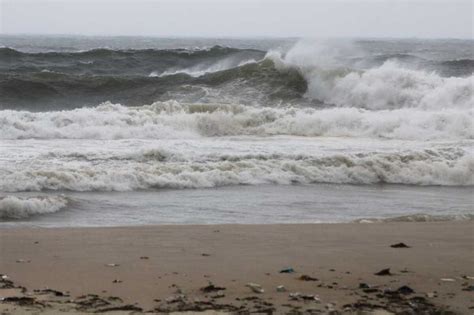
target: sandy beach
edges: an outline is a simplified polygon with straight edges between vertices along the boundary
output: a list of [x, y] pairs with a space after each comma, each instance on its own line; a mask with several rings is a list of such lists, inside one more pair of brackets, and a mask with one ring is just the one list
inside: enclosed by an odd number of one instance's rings
[[[325, 224], [283, 225], [241, 225], [153, 226], [106, 228], [8, 228], [0, 230], [0, 271], [2, 275], [0, 295], [3, 299], [0, 309], [4, 314], [54, 313], [69, 312], [114, 312], [122, 314], [147, 312], [156, 313], [162, 312], [215, 310], [221, 312], [300, 313], [340, 311], [345, 312], [386, 310], [390, 313], [406, 312], [431, 314], [443, 311], [459, 314], [472, 314], [474, 306], [474, 222], [438, 222], [434, 223]], [[385, 268], [390, 268], [389, 275], [374, 275]], [[390, 246], [401, 242], [410, 248], [394, 248]], [[248, 283], [259, 284], [264, 292], [259, 294], [260, 287], [249, 288]]]

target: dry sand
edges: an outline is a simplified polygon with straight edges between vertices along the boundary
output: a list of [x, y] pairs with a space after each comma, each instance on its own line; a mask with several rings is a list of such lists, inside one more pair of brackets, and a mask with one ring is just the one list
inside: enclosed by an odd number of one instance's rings
[[[349, 313], [365, 310], [369, 312], [384, 309], [393, 313], [406, 312], [431, 314], [441, 310], [468, 315], [474, 313], [474, 222], [438, 222], [433, 223], [328, 224], [262, 225], [153, 226], [106, 228], [5, 228], [0, 230], [0, 273], [8, 276], [0, 281], [0, 296], [4, 298], [0, 308], [5, 314], [29, 314], [33, 312], [56, 314], [63, 312], [83, 313], [109, 310], [116, 314], [126, 314], [140, 311], [163, 312], [210, 309], [225, 312], [298, 313], [336, 310]], [[250, 282], [261, 285], [265, 293], [254, 293], [245, 285]], [[373, 274], [385, 268], [390, 268], [392, 276], [378, 276]], [[200, 289], [208, 286], [210, 282], [221, 289], [204, 292]], [[393, 248], [389, 245], [401, 242], [407, 243], [411, 248]], [[314, 277], [316, 281], [305, 281], [298, 279], [303, 275]], [[279, 273], [283, 268], [292, 267], [295, 273]], [[278, 285], [283, 285], [287, 292], [277, 292]], [[396, 290], [405, 285], [414, 290], [411, 294], [408, 289]], [[288, 295], [296, 292], [302, 293], [293, 298]]]

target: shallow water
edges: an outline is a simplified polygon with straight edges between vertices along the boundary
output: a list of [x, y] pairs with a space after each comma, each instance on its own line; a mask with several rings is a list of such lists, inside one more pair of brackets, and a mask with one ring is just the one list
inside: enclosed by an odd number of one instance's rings
[[[202, 189], [119, 192], [58, 192], [53, 195], [61, 194], [69, 200], [67, 208], [52, 214], [34, 216], [16, 221], [7, 221], [0, 223], [2, 227], [21, 226], [63, 227], [92, 226], [119, 226], [165, 224], [261, 224], [284, 223], [326, 223], [349, 222], [364, 218], [378, 219], [397, 218], [403, 221], [420, 220], [415, 214], [430, 214], [422, 220], [443, 220], [472, 219], [473, 207], [473, 187], [421, 187], [401, 185], [360, 185], [315, 184], [311, 185], [286, 185], [234, 186]], [[17, 197], [36, 196], [48, 196], [54, 193], [15, 193]]]

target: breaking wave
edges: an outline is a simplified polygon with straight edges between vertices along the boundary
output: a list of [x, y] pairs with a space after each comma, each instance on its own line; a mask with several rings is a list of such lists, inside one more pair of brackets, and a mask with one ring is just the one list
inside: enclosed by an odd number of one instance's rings
[[52, 213], [57, 212], [66, 208], [68, 204], [68, 198], [61, 196], [48, 196], [28, 197], [6, 196], [4, 197], [0, 197], [0, 219], [21, 219], [36, 215]]
[[[166, 188], [202, 188], [232, 185], [332, 183], [347, 184], [377, 184], [382, 183], [420, 185], [474, 186], [474, 159], [470, 152], [460, 149], [437, 149], [416, 151], [380, 153], [376, 152], [363, 153], [319, 154], [283, 154], [278, 153], [264, 154], [235, 154], [215, 153], [204, 155], [189, 156], [166, 150], [147, 150], [140, 153], [94, 158], [94, 153], [71, 153], [67, 156], [61, 156], [37, 158], [35, 164], [21, 164], [3, 171], [0, 181], [0, 190], [12, 192], [19, 191], [63, 190], [82, 191], [123, 191]], [[62, 163], [49, 163], [50, 160]]]
[[127, 107], [116, 104], [106, 103], [94, 108], [84, 108], [66, 111], [38, 112], [0, 110], [0, 139], [123, 139], [127, 138], [152, 139], [209, 137], [247, 135], [265, 136], [278, 135], [352, 137], [381, 138], [415, 140], [454, 139], [474, 139], [474, 108], [449, 108], [429, 111], [415, 108], [406, 108], [374, 111], [357, 108], [333, 108], [319, 109], [295, 107], [274, 108], [237, 105], [197, 104], [183, 104], [172, 101], [137, 107]]
[[[297, 69], [306, 79], [308, 88], [305, 96], [341, 107], [353, 107], [374, 110], [409, 108], [415, 108], [425, 110], [461, 108], [468, 109], [474, 106], [473, 92], [474, 88], [474, 77], [472, 73], [465, 77], [444, 77], [435, 71], [414, 66], [403, 64], [396, 58], [388, 58], [380, 65], [372, 66], [368, 68], [359, 68], [354, 64], [339, 56], [337, 51], [327, 51], [327, 47], [314, 46], [303, 42], [296, 45], [286, 53], [271, 51], [265, 57], [275, 62], [277, 69]], [[468, 59], [458, 61], [443, 61], [442, 65], [450, 65], [454, 67], [469, 64]]]

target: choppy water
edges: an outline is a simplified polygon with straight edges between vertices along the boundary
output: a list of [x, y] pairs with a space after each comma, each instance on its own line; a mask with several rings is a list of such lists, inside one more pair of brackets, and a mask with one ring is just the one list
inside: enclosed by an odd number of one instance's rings
[[365, 218], [409, 217], [402, 220], [470, 219], [473, 212], [474, 154], [472, 41], [419, 40], [377, 41], [218, 40], [127, 38], [83, 38], [0, 37], [0, 109], [0, 218], [5, 224], [76, 225], [110, 225], [182, 223], [344, 222]]

